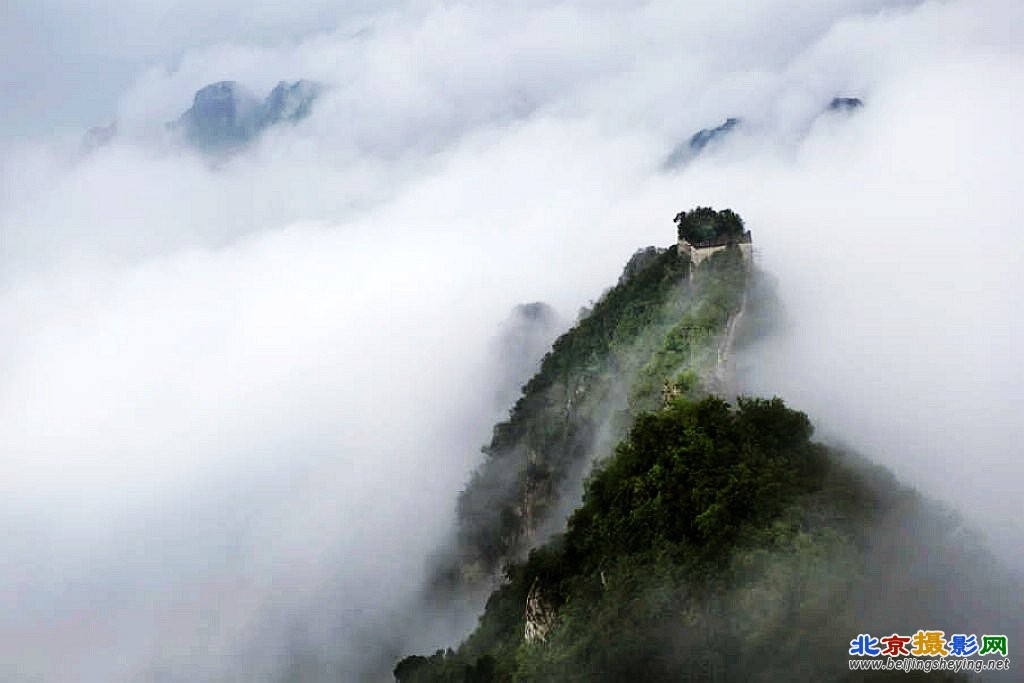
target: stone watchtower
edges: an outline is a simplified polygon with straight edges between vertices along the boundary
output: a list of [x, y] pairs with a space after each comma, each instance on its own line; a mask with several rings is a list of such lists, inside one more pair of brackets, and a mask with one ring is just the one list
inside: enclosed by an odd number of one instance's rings
[[715, 253], [734, 245], [739, 246], [744, 262], [749, 267], [752, 262], [752, 243], [751, 232], [748, 230], [738, 237], [721, 236], [692, 244], [683, 238], [679, 239], [677, 248], [680, 255], [688, 256], [692, 264], [690, 269], [689, 276], [692, 280], [700, 263]]

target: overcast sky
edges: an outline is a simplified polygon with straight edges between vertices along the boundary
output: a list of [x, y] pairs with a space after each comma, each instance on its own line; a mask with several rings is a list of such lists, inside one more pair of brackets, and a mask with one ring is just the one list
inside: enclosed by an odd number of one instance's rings
[[362, 15], [369, 7], [384, 8], [390, 3], [363, 3], [314, 0], [294, 5], [266, 0], [201, 2], [197, 0], [154, 0], [134, 3], [105, 0], [86, 1], [8, 0], [0, 10], [0, 82], [5, 93], [5, 105], [0, 113], [0, 132], [5, 136], [45, 136], [55, 129], [72, 130], [109, 123], [117, 115], [117, 99], [145, 69], [158, 65], [172, 68], [189, 51], [220, 44], [271, 46], [292, 43], [315, 33], [333, 30], [343, 21]]
[[[905, 2], [892, 0], [633, 2], [425, 3], [363, 6], [319, 0], [296, 8], [268, 1], [104, 2], [6, 2], [0, 26], [5, 104], [0, 115], [0, 596], [0, 679], [19, 681], [273, 680], [300, 659], [352, 677], [379, 664], [372, 645], [383, 632], [422, 651], [453, 643], [464, 624], [426, 633], [399, 617], [420, 586], [427, 558], [446, 540], [456, 499], [496, 418], [494, 337], [516, 303], [542, 300], [568, 319], [611, 284], [635, 248], [673, 242], [675, 212], [706, 204], [738, 210], [753, 231], [758, 264], [776, 280], [786, 325], [745, 359], [747, 390], [780, 395], [815, 418], [820, 434], [852, 444], [922, 490], [956, 506], [1010, 563], [1020, 561], [1022, 505], [1021, 192], [1024, 6], [1012, 0]], [[326, 86], [307, 121], [273, 130], [231, 158], [213, 160], [181, 145], [162, 125], [187, 109], [198, 87], [234, 78], [256, 93], [298, 77]], [[665, 172], [661, 162], [678, 143], [732, 115], [744, 120], [735, 133], [680, 169]], [[79, 144], [84, 129], [117, 120], [119, 137], [84, 156]], [[866, 106], [851, 115], [824, 111], [833, 96], [860, 96]]]

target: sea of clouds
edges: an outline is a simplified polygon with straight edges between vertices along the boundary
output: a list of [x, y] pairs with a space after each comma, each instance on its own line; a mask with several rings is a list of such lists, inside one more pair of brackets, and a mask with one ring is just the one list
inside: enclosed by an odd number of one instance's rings
[[[610, 284], [635, 248], [674, 241], [673, 214], [698, 204], [734, 208], [753, 231], [758, 264], [775, 279], [785, 322], [743, 358], [744, 391], [778, 395], [811, 415], [823, 436], [853, 445], [926, 492], [956, 506], [1007, 562], [1021, 563], [1024, 426], [1021, 191], [1024, 6], [1012, 0], [906, 2], [894, 0], [629, 2], [399, 3], [370, 7], [320, 1], [286, 13], [278, 2], [74, 3], [12, 2], [4, 11], [5, 83], [12, 84], [0, 144], [0, 677], [12, 681], [350, 680], [386, 677], [393, 656], [453, 644], [473, 621], [412, 614], [431, 557], [448, 540], [456, 499], [499, 412], [491, 400], [504, 380], [494, 340], [513, 305], [546, 300], [568, 320]], [[277, 128], [234, 155], [214, 159], [180, 145], [166, 129], [205, 83], [233, 78], [257, 93], [298, 77], [325, 84], [310, 119]], [[680, 141], [733, 115], [744, 120], [737, 131], [680, 169], [664, 171], [663, 160]], [[116, 117], [119, 134], [110, 144], [83, 155], [79, 135]], [[860, 96], [866, 105], [852, 114], [824, 112], [833, 96]]]

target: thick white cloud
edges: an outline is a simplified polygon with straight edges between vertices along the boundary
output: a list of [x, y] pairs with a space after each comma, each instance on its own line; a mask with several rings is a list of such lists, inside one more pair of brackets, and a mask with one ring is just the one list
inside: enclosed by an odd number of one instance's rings
[[[748, 218], [763, 267], [776, 277], [788, 324], [750, 356], [749, 389], [782, 395], [817, 418], [823, 433], [854, 444], [921, 488], [952, 501], [1006, 545], [1020, 539], [1021, 370], [1019, 185], [1022, 9], [1010, 1], [922, 3], [838, 0], [807, 6], [766, 0], [755, 2], [646, 3], [413, 4], [400, 10], [341, 10], [325, 3], [286, 18], [266, 3], [96, 5], [91, 23], [116, 14], [126, 41], [103, 46], [114, 58], [148, 64], [118, 101], [123, 137], [84, 159], [64, 152], [60, 143], [10, 146], [0, 161], [0, 529], [0, 677], [16, 680], [253, 680], [299, 666], [349, 675], [379, 664], [378, 637], [424, 649], [454, 642], [454, 632], [422, 632], [408, 613], [431, 553], [444, 543], [455, 501], [494, 419], [491, 338], [516, 302], [547, 300], [568, 317], [611, 283], [634, 248], [673, 240], [672, 214], [697, 204], [730, 206]], [[187, 107], [193, 91], [211, 80], [234, 77], [256, 91], [298, 76], [320, 80], [329, 87], [308, 121], [271, 132], [239, 156], [213, 163], [164, 139], [161, 125]], [[660, 163], [676, 143], [730, 115], [746, 120], [736, 135], [683, 170], [664, 174]], [[64, 19], [47, 29], [79, 46], [98, 43], [90, 22], [76, 29], [75, 13], [53, 3], [38, 11]], [[862, 95], [867, 106], [850, 118], [820, 113], [833, 95]], [[164, 27], [152, 42], [140, 33], [151, 25]]]

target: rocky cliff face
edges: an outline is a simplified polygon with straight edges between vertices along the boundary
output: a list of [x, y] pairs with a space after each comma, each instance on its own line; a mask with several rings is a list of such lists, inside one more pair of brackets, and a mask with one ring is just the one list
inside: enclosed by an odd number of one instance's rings
[[525, 623], [524, 638], [529, 643], [546, 642], [548, 634], [553, 626], [557, 615], [556, 608], [547, 591], [538, 577], [533, 581], [526, 600], [525, 613]]
[[224, 81], [207, 85], [195, 93], [192, 106], [182, 114], [177, 123], [187, 140], [195, 146], [204, 149], [217, 149], [245, 144], [256, 132], [256, 124], [260, 101], [253, 95], [234, 81]]
[[319, 86], [309, 81], [301, 80], [292, 83], [280, 82], [263, 101], [235, 81], [223, 81], [208, 85], [196, 92], [192, 105], [171, 127], [180, 131], [189, 143], [203, 151], [222, 151], [237, 148], [251, 141], [271, 126], [283, 123], [294, 123], [309, 115], [314, 101], [319, 93]]
[[[322, 89], [319, 84], [305, 79], [292, 82], [281, 82], [262, 100], [235, 81], [220, 81], [203, 87], [195, 93], [191, 107], [180, 115], [177, 120], [166, 124], [167, 128], [180, 134], [186, 142], [203, 152], [220, 153], [236, 150], [251, 142], [268, 129], [283, 124], [294, 124], [309, 116], [314, 104]], [[91, 128], [84, 134], [81, 145], [81, 154], [88, 154], [114, 140], [118, 135], [117, 121], [106, 126]]]
[[294, 123], [306, 118], [311, 112], [313, 103], [320, 91], [320, 87], [311, 81], [301, 80], [290, 83], [284, 82], [279, 82], [264, 101], [260, 110], [258, 120], [258, 126], [260, 130], [283, 122]]
[[715, 127], [702, 129], [693, 134], [687, 141], [677, 146], [669, 155], [664, 163], [664, 168], [669, 169], [677, 167], [701, 153], [707, 147], [714, 142], [718, 142], [742, 123], [740, 118], [729, 117], [721, 124]]

